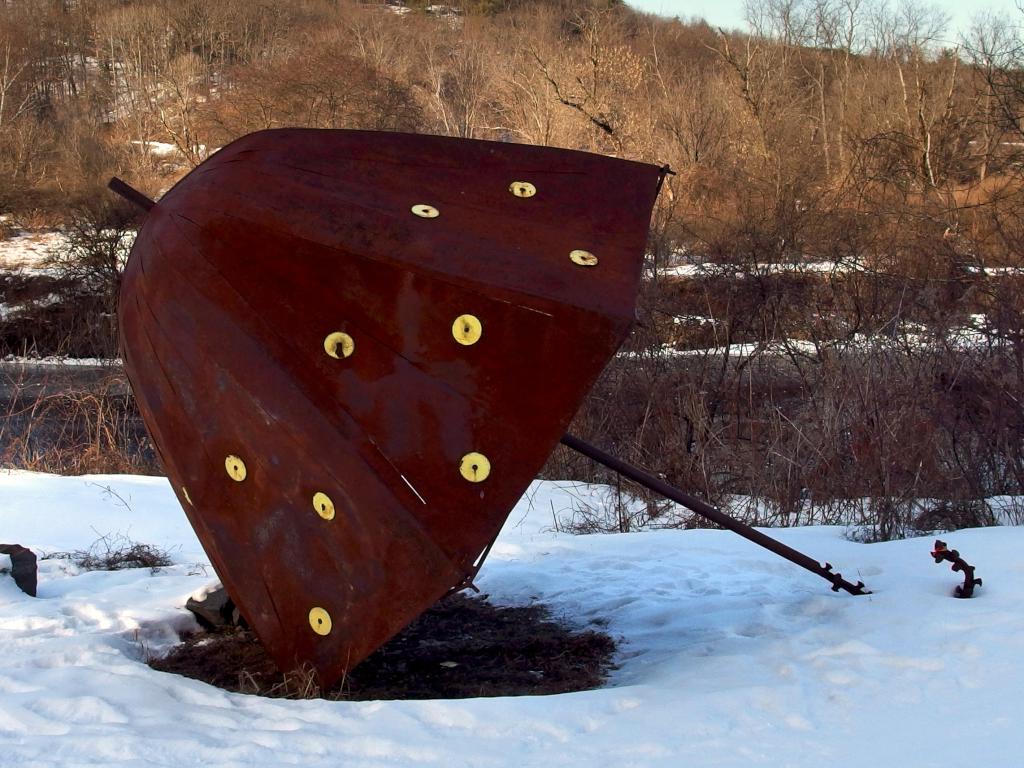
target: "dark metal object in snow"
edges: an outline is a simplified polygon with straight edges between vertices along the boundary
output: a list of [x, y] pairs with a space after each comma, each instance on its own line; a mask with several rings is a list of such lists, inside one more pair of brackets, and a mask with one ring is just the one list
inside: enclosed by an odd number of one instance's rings
[[11, 575], [18, 587], [29, 596], [36, 597], [38, 581], [37, 562], [37, 556], [30, 550], [20, 545], [0, 544], [0, 554], [10, 555], [12, 565]]
[[225, 589], [221, 586], [209, 591], [202, 598], [189, 597], [185, 604], [186, 609], [193, 613], [197, 621], [204, 629], [211, 630], [232, 626], [247, 627], [247, 623]]
[[982, 578], [974, 578], [975, 568], [967, 563], [960, 555], [958, 551], [948, 549], [946, 543], [940, 540], [936, 540], [931, 555], [937, 564], [947, 561], [952, 563], [951, 570], [964, 573], [964, 584], [956, 586], [954, 594], [959, 598], [969, 598], [973, 596], [975, 586], [982, 586]]
[[588, 390], [633, 323], [650, 213], [666, 169], [582, 152], [442, 137], [354, 131], [287, 129], [252, 134], [232, 143], [196, 168], [156, 203], [115, 180], [113, 188], [147, 211], [124, 273], [119, 312], [123, 361], [139, 406], [173, 488], [227, 590], [282, 670], [309, 663], [328, 686], [452, 588], [469, 583], [510, 511], [553, 449]]
[[844, 579], [839, 573], [834, 572], [830, 563], [821, 564], [808, 556], [725, 514], [705, 502], [682, 491], [654, 476], [622, 461], [566, 433], [561, 440], [563, 444], [643, 486], [676, 502], [707, 519], [742, 536], [747, 539], [824, 578], [832, 584], [832, 590], [837, 592], [841, 589], [855, 595], [870, 594], [861, 580], [854, 584]]

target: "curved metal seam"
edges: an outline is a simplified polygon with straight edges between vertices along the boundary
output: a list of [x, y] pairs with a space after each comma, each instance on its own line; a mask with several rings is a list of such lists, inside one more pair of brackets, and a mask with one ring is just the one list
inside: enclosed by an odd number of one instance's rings
[[[545, 308], [556, 309], [566, 307], [589, 316], [620, 320], [631, 326], [634, 320], [632, 311], [619, 313], [604, 312], [516, 289], [501, 288], [467, 277], [461, 281], [442, 272], [418, 268], [406, 262], [359, 253], [355, 253], [331, 244], [317, 241], [293, 232], [288, 232], [289, 237], [318, 249], [326, 250], [350, 258], [358, 258], [440, 283], [450, 288], [475, 294], [487, 300], [521, 308], [525, 310], [554, 316], [540, 308], [517, 303], [511, 299], [500, 298], [490, 294], [500, 292], [520, 297], [524, 300], [534, 300]], [[223, 216], [234, 219], [242, 225], [252, 227], [254, 223], [227, 211], [217, 211]], [[183, 219], [199, 229], [204, 227], [181, 213], [173, 212], [173, 216]], [[214, 235], [222, 244], [228, 244], [221, 237]], [[252, 198], [242, 197], [247, 201], [252, 202]], [[232, 193], [223, 193], [226, 197]]]

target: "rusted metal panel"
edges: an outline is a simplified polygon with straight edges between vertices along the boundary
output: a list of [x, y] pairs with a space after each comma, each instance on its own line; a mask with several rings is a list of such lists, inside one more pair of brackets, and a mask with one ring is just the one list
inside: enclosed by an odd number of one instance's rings
[[309, 662], [328, 685], [464, 579], [559, 440], [574, 412], [633, 321], [647, 228], [662, 171], [655, 166], [559, 149], [405, 134], [289, 129], [250, 134], [223, 149], [184, 178], [149, 211], [125, 270], [120, 311], [123, 356], [139, 405], [179, 499], [230, 594], [282, 669]]

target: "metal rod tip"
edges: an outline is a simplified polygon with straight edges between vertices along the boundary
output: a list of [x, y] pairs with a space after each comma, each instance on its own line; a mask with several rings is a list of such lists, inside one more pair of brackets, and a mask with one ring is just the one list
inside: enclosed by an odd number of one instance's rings
[[108, 188], [133, 204], [148, 212], [157, 204], [155, 202], [117, 177], [112, 177], [108, 183]]

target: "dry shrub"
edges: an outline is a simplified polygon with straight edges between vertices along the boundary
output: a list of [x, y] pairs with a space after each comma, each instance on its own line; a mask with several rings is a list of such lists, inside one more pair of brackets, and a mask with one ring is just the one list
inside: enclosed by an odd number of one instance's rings
[[119, 202], [99, 199], [77, 205], [65, 211], [66, 225], [47, 257], [45, 271], [0, 272], [0, 302], [6, 306], [0, 324], [0, 354], [85, 357], [108, 359], [116, 357], [118, 347], [116, 312], [122, 270], [134, 237], [136, 213]]
[[0, 383], [0, 392], [6, 394], [6, 410], [0, 414], [0, 466], [72, 475], [120, 473], [157, 474], [159, 469], [154, 449], [139, 415], [123, 374], [119, 371], [108, 372], [92, 382], [75, 381], [75, 369], [63, 370], [60, 374], [31, 378], [24, 370]]
[[[945, 275], [841, 274], [763, 274], [749, 262], [744, 279], [714, 275], [678, 286], [664, 282], [644, 300], [666, 316], [712, 315], [714, 326], [697, 326], [695, 336], [684, 326], [670, 324], [669, 349], [656, 322], [641, 330], [637, 351], [614, 359], [573, 423], [572, 430], [623, 458], [663, 476], [692, 493], [726, 505], [753, 524], [848, 523], [868, 530], [859, 536], [879, 541], [912, 534], [923, 517], [948, 526], [992, 523], [995, 518], [982, 512], [987, 497], [1024, 493], [1024, 409], [1017, 394], [1022, 384], [1020, 338], [1009, 326], [1019, 322], [1022, 298], [1017, 277], [968, 276], [965, 286], [952, 287]], [[693, 520], [657, 509], [645, 491], [616, 481], [610, 472], [561, 451], [548, 464], [546, 476], [570, 476], [625, 488], [604, 513], [576, 510], [567, 524], [581, 530], [611, 530], [639, 525], [692, 525]], [[1008, 319], [979, 325], [969, 318], [983, 311]], [[679, 355], [676, 350], [710, 343], [720, 348]], [[720, 347], [749, 341], [745, 351], [724, 353]], [[998, 290], [999, 310], [991, 311], [987, 290]], [[909, 319], [899, 319], [899, 301], [906, 301]]]
[[49, 553], [44, 559], [59, 559], [70, 560], [79, 568], [86, 571], [113, 571], [140, 568], [148, 568], [155, 574], [159, 569], [173, 564], [170, 553], [155, 546], [136, 542], [121, 534], [111, 534], [102, 536], [85, 550]]
[[265, 129], [292, 126], [412, 131], [422, 124], [423, 116], [408, 87], [377, 71], [368, 64], [347, 53], [347, 45], [329, 41], [311, 49], [306, 48], [287, 58], [241, 69], [233, 74], [234, 87], [207, 110], [207, 118], [220, 143], [225, 143], [249, 132]]

